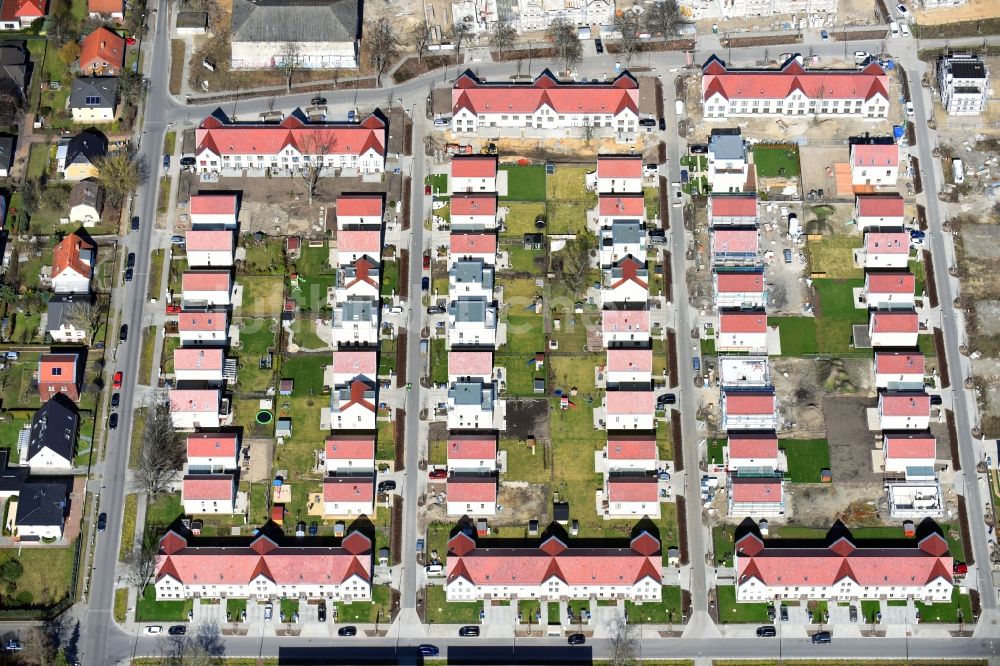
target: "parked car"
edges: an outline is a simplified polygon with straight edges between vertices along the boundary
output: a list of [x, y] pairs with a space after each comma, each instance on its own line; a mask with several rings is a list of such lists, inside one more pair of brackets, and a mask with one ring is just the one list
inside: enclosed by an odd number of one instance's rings
[[318, 606], [318, 622], [326, 622], [327, 616], [327, 610], [325, 602], [321, 602]]
[[357, 630], [355, 626], [343, 626], [338, 631], [338, 636], [345, 637], [351, 637], [356, 636]]
[[442, 306], [433, 305], [427, 308], [427, 315], [446, 314], [446, 308]]
[[443, 479], [447, 478], [447, 469], [435, 469], [430, 471], [428, 475], [430, 479]]
[[98, 517], [97, 524], [97, 529], [100, 531], [105, 531], [107, 524], [107, 516], [106, 512], [101, 512]]
[[14, 639], [8, 639], [4, 646], [6, 651], [10, 652], [14, 652], [22, 650], [22, 645], [18, 640]]
[[127, 340], [128, 332], [128, 324], [122, 324], [120, 328], [119, 334], [119, 338], [120, 342], [124, 342]]
[[174, 625], [168, 628], [168, 634], [172, 636], [181, 636], [186, 635], [187, 630], [186, 626], [182, 625]]
[[460, 637], [478, 637], [480, 634], [480, 630], [479, 626], [473, 625], [460, 627], [459, 634]]
[[849, 616], [850, 622], [858, 622], [858, 611], [857, 606], [852, 604], [849, 609]]
[[783, 255], [785, 264], [792, 264], [792, 250], [787, 248], [783, 250]]
[[171, 159], [170, 155], [163, 155], [163, 169], [169, 169], [170, 165]]
[[165, 310], [166, 314], [177, 314], [181, 312], [181, 307], [178, 305], [166, 305]]
[[196, 165], [196, 158], [192, 156], [185, 156], [180, 159], [180, 165], [186, 167], [190, 167]]
[[821, 30], [821, 38], [824, 42], [829, 40], [829, 35], [828, 31], [824, 29], [825, 30]]
[[905, 110], [906, 116], [912, 118], [915, 112], [912, 102], [908, 101], [905, 106]]
[[941, 394], [930, 394], [930, 404], [932, 405], [939, 406], [943, 404], [943, 400]]
[[669, 393], [658, 396], [657, 401], [661, 404], [676, 404], [676, 394]]
[[132, 231], [138, 231], [140, 226], [140, 218], [137, 216], [133, 216], [131, 220], [131, 225], [130, 227]]
[[643, 127], [656, 127], [657, 123], [656, 119], [650, 118], [644, 118], [639, 120], [639, 125]]
[[421, 280], [421, 289], [424, 291], [429, 291], [430, 284], [430, 280], [429, 277], [424, 276]]
[[422, 644], [418, 646], [418, 650], [421, 656], [429, 656], [431, 657], [439, 655], [439, 650], [436, 646], [428, 644]]
[[822, 631], [812, 635], [811, 639], [813, 644], [830, 644], [832, 641], [832, 634], [828, 631]]
[[762, 626], [757, 629], [756, 632], [757, 637], [775, 637], [777, 634], [776, 627], [772, 625], [765, 625], [767, 626]]
[[317, 522], [313, 521], [309, 525], [308, 532], [310, 536], [316, 536], [318, 533], [318, 526]]
[[109, 417], [108, 422], [108, 426], [111, 431], [117, 429], [119, 420], [119, 414], [116, 412], [112, 412]]
[[422, 264], [423, 270], [430, 270], [431, 266], [431, 256], [429, 252], [425, 252], [423, 255], [423, 262]]
[[389, 492], [395, 490], [397, 486], [396, 481], [392, 480], [383, 480], [378, 485], [378, 492], [382, 493], [385, 492]]
[[129, 252], [126, 259], [126, 268], [131, 268], [135, 266], [136, 257], [134, 252]]
[[585, 644], [585, 638], [584, 634], [580, 633], [573, 633], [568, 638], [568, 645], [581, 645]]
[[434, 125], [440, 127], [444, 126], [448, 126], [450, 122], [448, 118], [439, 117], [434, 120]]
[[171, 238], [171, 243], [178, 245], [185, 245], [186, 243], [185, 237], [182, 235], [173, 235]]
[[909, 14], [909, 10], [907, 8], [904, 4], [901, 3], [896, 5], [896, 8], [901, 16], [905, 17]]
[[124, 273], [123, 279], [125, 283], [131, 282], [134, 276], [134, 268], [127, 268]]
[[604, 54], [604, 49], [602, 41], [600, 38], [594, 40], [596, 53], [599, 54]]
[[116, 408], [120, 405], [120, 393], [116, 392], [112, 394], [111, 401], [111, 407]]
[[665, 131], [666, 129], [666, 125], [665, 118], [661, 117], [660, 117], [658, 121], [659, 130], [661, 131]]
[[788, 607], [782, 604], [780, 608], [780, 618], [782, 622], [786, 622], [789, 620]]
[[327, 99], [321, 96], [313, 97], [310, 103], [314, 106], [322, 106], [327, 104]]
[[904, 37], [911, 37], [911, 32], [908, 23], [903, 22], [899, 25], [901, 36]]
[[119, 389], [122, 387], [123, 377], [123, 371], [117, 371], [113, 377], [113, 389]]
[[145, 627], [144, 633], [151, 635], [156, 635], [162, 633], [163, 629], [161, 625], [153, 625]]
[[264, 621], [271, 621], [273, 617], [273, 608], [274, 610], [273, 604], [269, 603], [265, 605], [264, 614]]

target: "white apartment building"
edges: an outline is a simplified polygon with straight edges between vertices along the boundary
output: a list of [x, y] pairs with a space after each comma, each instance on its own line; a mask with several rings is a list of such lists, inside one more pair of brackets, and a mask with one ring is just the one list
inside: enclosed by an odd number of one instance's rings
[[620, 194], [642, 194], [643, 164], [641, 155], [607, 155], [597, 155], [596, 188], [599, 195]]
[[328, 475], [354, 475], [360, 472], [374, 472], [375, 446], [375, 438], [373, 434], [351, 434], [334, 435], [327, 438], [325, 444], [325, 469]]
[[908, 232], [902, 231], [880, 232], [867, 231], [864, 236], [864, 250], [860, 251], [859, 263], [866, 269], [907, 269], [910, 255], [910, 238]]
[[186, 435], [186, 452], [188, 471], [222, 472], [233, 471], [239, 468], [240, 438], [234, 433], [216, 433], [203, 432]]
[[377, 426], [376, 421], [376, 392], [372, 385], [360, 380], [356, 380], [347, 385], [337, 386], [331, 391], [330, 406], [330, 426], [333, 431], [348, 430], [375, 430]]
[[612, 348], [607, 350], [607, 361], [605, 369], [605, 379], [608, 386], [642, 384], [649, 385], [652, 380], [653, 354], [652, 349], [633, 348]]
[[453, 475], [448, 478], [446, 486], [446, 507], [448, 515], [457, 516], [492, 516], [497, 514], [497, 479], [493, 476], [482, 476], [477, 475]]
[[370, 299], [352, 299], [336, 304], [333, 310], [333, 318], [331, 325], [333, 340], [339, 346], [355, 345], [360, 346], [376, 345], [378, 341], [378, 305]]
[[756, 519], [768, 517], [778, 517], [785, 513], [784, 483], [780, 477], [746, 477], [730, 474], [727, 478], [727, 507], [728, 515], [734, 517], [748, 517]]
[[231, 273], [227, 270], [199, 270], [183, 272], [181, 283], [184, 307], [227, 306], [231, 304], [232, 300], [233, 283]]
[[458, 232], [452, 231], [449, 238], [449, 252], [448, 259], [449, 265], [461, 259], [479, 260], [490, 265], [495, 265], [497, 252], [497, 237], [495, 233], [485, 232]]
[[872, 347], [877, 348], [883, 347], [896, 348], [914, 348], [918, 345], [919, 327], [919, 321], [917, 313], [912, 311], [874, 311], [870, 313], [869, 326], [869, 333]]
[[603, 453], [608, 471], [653, 471], [657, 469], [658, 463], [658, 456], [657, 443], [654, 435], [634, 434], [609, 434], [607, 443]]
[[214, 194], [205, 193], [191, 195], [189, 202], [189, 208], [191, 228], [197, 230], [228, 229], [235, 231], [237, 227], [238, 205], [238, 197], [234, 194]]
[[228, 313], [224, 311], [191, 311], [178, 313], [178, 332], [182, 346], [226, 346], [228, 338]]
[[986, 111], [990, 86], [990, 77], [984, 62], [979, 56], [968, 54], [956, 54], [949, 56], [942, 56], [937, 64], [938, 86], [942, 104], [949, 116], [969, 116], [980, 115]]
[[454, 195], [461, 193], [497, 193], [498, 164], [496, 156], [482, 155], [456, 155], [450, 160], [448, 185], [450, 193]]
[[451, 229], [457, 231], [495, 231], [497, 227], [497, 197], [495, 193], [462, 192], [453, 195], [450, 201], [450, 219]]
[[323, 484], [324, 515], [331, 517], [374, 516], [375, 510], [375, 476], [353, 476], [341, 476], [325, 477]]
[[447, 441], [447, 464], [449, 472], [461, 472], [474, 473], [495, 472], [498, 468], [497, 458], [498, 452], [496, 435], [488, 433], [464, 433], [462, 434], [452, 434]]
[[188, 267], [206, 268], [231, 267], [233, 263], [234, 255], [235, 232], [231, 230], [187, 230], [185, 234], [185, 247]]
[[856, 196], [856, 202], [855, 221], [859, 231], [863, 232], [867, 229], [874, 228], [902, 228], [905, 220], [903, 198], [897, 194], [867, 194]]
[[607, 391], [604, 397], [605, 417], [604, 427], [609, 430], [651, 430], [655, 428], [655, 398], [652, 390], [643, 391], [631, 390]]
[[767, 354], [767, 316], [765, 310], [754, 310], [744, 311], [720, 311], [718, 327], [716, 333], [716, 350], [722, 352], [744, 352], [752, 354]]
[[879, 393], [878, 405], [879, 423], [882, 431], [892, 431], [911, 430], [924, 431], [929, 430], [931, 406], [930, 396], [922, 391], [884, 391]]
[[721, 194], [713, 193], [708, 198], [708, 218], [709, 226], [713, 228], [725, 226], [749, 227], [757, 225], [759, 213], [758, 201], [756, 193], [740, 194]]
[[646, 258], [647, 244], [647, 237], [641, 221], [637, 219], [615, 219], [610, 225], [601, 229], [599, 240], [600, 248], [600, 261], [602, 267], [608, 267], [630, 256], [644, 262]]
[[449, 385], [447, 397], [447, 424], [449, 429], [484, 430], [502, 429], [505, 401], [498, 398], [498, 389], [496, 383], [462, 379]]
[[218, 385], [224, 381], [225, 352], [221, 347], [201, 347], [185, 348], [174, 348], [173, 357], [175, 378], [177, 382], [205, 382]]

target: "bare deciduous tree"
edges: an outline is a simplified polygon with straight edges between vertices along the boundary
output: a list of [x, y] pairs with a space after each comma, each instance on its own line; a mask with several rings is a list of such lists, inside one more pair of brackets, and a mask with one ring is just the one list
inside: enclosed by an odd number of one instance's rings
[[422, 57], [426, 51], [431, 39], [431, 27], [425, 19], [414, 26], [411, 32], [411, 39], [414, 45], [419, 61], [422, 61]]
[[286, 92], [290, 93], [293, 76], [298, 70], [302, 68], [303, 60], [300, 47], [296, 42], [288, 41], [283, 44], [276, 63], [277, 68], [281, 71], [285, 78], [286, 82]]
[[556, 50], [558, 58], [562, 63], [565, 69], [569, 70], [581, 59], [582, 49], [576, 28], [561, 18], [551, 23], [546, 32], [547, 39], [551, 42]]
[[[159, 543], [153, 534], [137, 539], [132, 549], [125, 557], [122, 562], [124, 574], [129, 583], [137, 589], [139, 597], [143, 596], [148, 585], [156, 571], [159, 547]], [[122, 539], [132, 539], [132, 535], [123, 535]]]
[[117, 206], [143, 182], [145, 176], [143, 166], [140, 162], [136, 151], [130, 144], [122, 148], [116, 149], [97, 159], [94, 164], [99, 170], [98, 180], [104, 189], [106, 201], [113, 206]]
[[139, 490], [150, 495], [152, 499], [167, 491], [185, 459], [185, 450], [172, 422], [169, 405], [161, 396], [156, 396], [147, 407], [144, 428], [139, 445], [141, 447], [138, 465], [134, 473], [134, 480]]
[[309, 204], [311, 206], [318, 187], [319, 181], [325, 168], [325, 156], [332, 153], [336, 145], [336, 136], [332, 131], [328, 132], [313, 133], [304, 143], [302, 147], [304, 153], [308, 154], [311, 158], [301, 161], [298, 173], [306, 187]]
[[213, 622], [204, 622], [198, 625], [197, 631], [194, 636], [181, 636], [171, 637], [164, 661], [165, 666], [217, 666], [223, 663], [223, 658], [225, 654], [225, 647], [218, 624]]
[[648, 6], [643, 17], [643, 22], [647, 31], [654, 35], [660, 35], [665, 42], [669, 37], [676, 35], [678, 28], [682, 21], [676, 0], [661, 0]]
[[609, 661], [612, 666], [633, 666], [638, 663], [637, 656], [639, 643], [634, 626], [628, 624], [624, 616], [620, 614], [615, 619], [612, 625], [609, 646]]
[[99, 328], [105, 321], [108, 311], [107, 299], [99, 296], [90, 301], [82, 301], [74, 303], [66, 310], [66, 321], [76, 328], [86, 332], [91, 346], [94, 345]]
[[627, 9], [614, 16], [613, 24], [616, 31], [621, 34], [621, 54], [625, 63], [629, 63], [638, 45], [639, 36], [640, 16], [638, 12]]
[[503, 51], [513, 45], [516, 39], [517, 34], [516, 30], [510, 22], [505, 20], [500, 20], [495, 25], [493, 30], [490, 35], [490, 43], [493, 48], [496, 49], [502, 60]]
[[385, 16], [377, 20], [375, 24], [368, 32], [366, 42], [366, 48], [369, 61], [376, 71], [377, 83], [381, 87], [381, 78], [389, 64], [399, 56], [399, 45], [394, 27]]
[[453, 25], [451, 29], [451, 38], [455, 46], [456, 56], [460, 55], [463, 44], [467, 44], [472, 39], [472, 28], [470, 24], [463, 21]]
[[585, 146], [589, 147], [592, 145], [597, 125], [593, 118], [589, 116], [585, 116], [581, 128], [581, 133]]
[[568, 241], [565, 247], [559, 252], [562, 262], [561, 276], [564, 283], [576, 297], [590, 276], [590, 253], [597, 241], [592, 234], [585, 232], [577, 235], [575, 239]]

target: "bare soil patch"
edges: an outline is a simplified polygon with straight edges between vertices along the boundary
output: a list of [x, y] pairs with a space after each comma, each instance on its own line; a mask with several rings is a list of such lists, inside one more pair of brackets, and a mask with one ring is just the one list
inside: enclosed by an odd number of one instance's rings
[[550, 435], [549, 426], [549, 402], [545, 399], [517, 399], [508, 401], [507, 408], [507, 429], [504, 436], [515, 439], [526, 440], [533, 437], [538, 441], [547, 441]]
[[875, 438], [875, 434], [868, 430], [865, 410], [876, 405], [875, 398], [859, 397], [848, 398], [842, 397], [828, 397], [822, 401], [822, 410], [825, 418], [833, 478], [836, 485], [865, 484], [878, 488], [880, 479], [876, 476], [870, 463]]
[[788, 486], [794, 511], [794, 522], [798, 525], [821, 528], [828, 528], [834, 518], [844, 518], [849, 515], [851, 526], [880, 525], [875, 508], [883, 495], [881, 484], [843, 484], [835, 476], [835, 482], [831, 484], [792, 484]]

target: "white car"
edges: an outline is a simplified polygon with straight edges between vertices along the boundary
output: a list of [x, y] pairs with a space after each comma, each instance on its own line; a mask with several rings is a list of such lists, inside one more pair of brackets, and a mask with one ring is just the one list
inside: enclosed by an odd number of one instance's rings
[[907, 117], [912, 118], [914, 115], [914, 108], [912, 102], [907, 102], [905, 106], [905, 113]]
[[911, 32], [906, 22], [900, 24], [900, 32], [902, 37], [911, 37]]
[[154, 635], [162, 633], [163, 627], [159, 625], [153, 625], [145, 627], [145, 633], [149, 635]]
[[273, 616], [273, 604], [269, 603], [265, 605], [264, 614], [264, 621], [271, 621]]
[[892, 21], [889, 26], [890, 34], [891, 37], [899, 37], [899, 31], [898, 22]]

